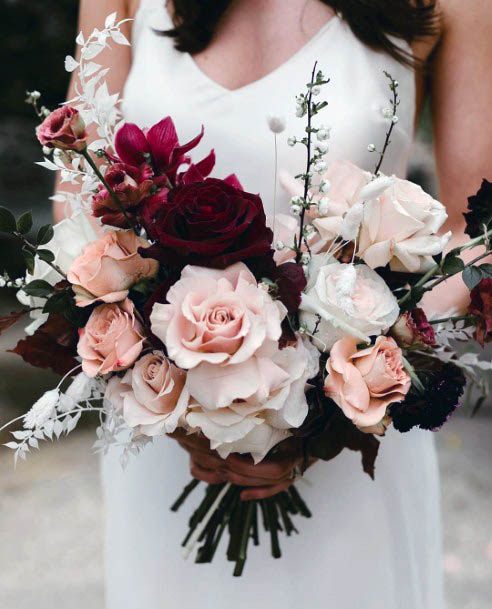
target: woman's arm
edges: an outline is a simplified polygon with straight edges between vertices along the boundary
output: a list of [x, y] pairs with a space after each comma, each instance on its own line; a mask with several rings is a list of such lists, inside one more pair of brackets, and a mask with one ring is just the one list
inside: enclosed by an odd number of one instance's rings
[[[134, 3], [130, 4], [131, 0], [80, 0], [78, 31], [82, 31], [85, 37], [91, 34], [94, 28], [102, 29], [106, 17], [113, 12], [118, 12], [118, 21], [134, 15]], [[103, 51], [97, 58], [98, 63], [110, 69], [106, 79], [110, 93], [121, 92], [129, 72], [131, 61], [131, 47], [113, 44], [110, 49]], [[64, 204], [54, 204], [54, 217], [56, 223], [64, 218]], [[68, 99], [72, 99], [75, 95], [76, 73], [73, 74], [68, 91]], [[123, 33], [130, 39], [131, 33], [131, 22], [122, 26]], [[71, 186], [63, 183], [63, 191], [75, 190], [76, 186]], [[56, 189], [60, 187], [59, 179], [57, 180]]]
[[[492, 179], [492, 80], [489, 71], [492, 54], [492, 7], [489, 0], [441, 0], [442, 24], [441, 38], [431, 58], [431, 89], [436, 159], [441, 200], [448, 210], [449, 218], [446, 229], [454, 232], [454, 246], [469, 239], [464, 233], [465, 223], [462, 215], [467, 205], [467, 197], [477, 191], [483, 178]], [[430, 295], [428, 303], [430, 307], [442, 311], [466, 306], [469, 300], [468, 292], [459, 276], [444, 283]], [[478, 254], [475, 250], [467, 253], [470, 260]]]

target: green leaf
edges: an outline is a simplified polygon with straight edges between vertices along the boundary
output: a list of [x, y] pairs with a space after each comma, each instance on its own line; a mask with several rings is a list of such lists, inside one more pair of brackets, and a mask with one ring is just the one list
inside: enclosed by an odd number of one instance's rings
[[476, 287], [483, 277], [480, 267], [472, 266], [468, 266], [470, 267], [466, 267], [462, 274], [463, 281], [470, 290], [472, 290]]
[[28, 273], [33, 274], [35, 265], [35, 261], [34, 256], [32, 252], [28, 250], [23, 248], [23, 250], [22, 251], [26, 267]]
[[47, 282], [43, 280], [33, 280], [26, 285], [23, 290], [27, 295], [35, 297], [42, 297], [40, 298], [48, 297], [53, 291], [53, 287]]
[[17, 221], [17, 231], [23, 235], [27, 234], [32, 229], [33, 223], [32, 215], [30, 211], [28, 211], [21, 215]]
[[38, 249], [37, 251], [37, 255], [39, 258], [45, 262], [49, 263], [53, 263], [55, 259], [55, 256], [53, 252], [49, 250], [45, 249]]
[[48, 224], [41, 227], [38, 232], [37, 237], [37, 245], [44, 245], [48, 243], [53, 238], [54, 234], [53, 228], [51, 224]]
[[442, 269], [445, 275], [453, 275], [458, 273], [464, 270], [465, 265], [462, 259], [456, 256], [448, 255], [444, 260], [442, 264]]
[[492, 278], [492, 264], [483, 264], [478, 268], [480, 268], [483, 278]]
[[0, 232], [11, 233], [15, 232], [17, 228], [17, 224], [14, 216], [8, 209], [4, 207], [0, 207]]

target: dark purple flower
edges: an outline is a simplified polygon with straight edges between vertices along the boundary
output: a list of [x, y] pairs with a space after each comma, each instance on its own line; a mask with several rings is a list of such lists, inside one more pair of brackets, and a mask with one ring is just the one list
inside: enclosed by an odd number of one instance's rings
[[413, 385], [404, 402], [391, 404], [390, 415], [393, 420], [394, 427], [401, 432], [406, 432], [416, 427], [427, 430], [435, 431], [441, 428], [458, 407], [464, 388], [466, 380], [461, 370], [453, 364], [439, 362], [435, 359], [428, 368], [424, 370], [416, 366], [416, 371], [426, 390], [422, 394]]
[[490, 227], [492, 223], [492, 183], [484, 179], [479, 190], [475, 195], [468, 198], [468, 209], [467, 213], [463, 214], [466, 222], [466, 227], [465, 232], [472, 238], [482, 235], [484, 231], [484, 227]]

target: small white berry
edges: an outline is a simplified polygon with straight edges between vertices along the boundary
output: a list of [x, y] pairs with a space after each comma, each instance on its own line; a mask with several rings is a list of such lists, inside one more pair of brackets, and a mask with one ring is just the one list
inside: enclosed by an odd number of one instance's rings
[[329, 148], [329, 146], [327, 142], [318, 142], [315, 147], [317, 151], [321, 154], [324, 154], [328, 152]]
[[304, 105], [298, 104], [296, 108], [296, 116], [300, 118], [304, 117], [304, 116], [306, 112]]
[[316, 134], [317, 140], [321, 142], [326, 140], [329, 139], [330, 135], [329, 130], [323, 129], [319, 129]]
[[319, 187], [320, 192], [321, 192], [325, 194], [329, 193], [329, 192], [331, 188], [331, 183], [330, 181], [325, 179], [326, 180], [321, 180]]
[[301, 211], [302, 211], [302, 207], [298, 205], [292, 205], [291, 208], [291, 213], [294, 215], [300, 215]]
[[40, 99], [41, 95], [40, 91], [34, 90], [29, 95], [32, 100], [36, 101]]
[[287, 141], [288, 145], [291, 147], [295, 146], [297, 142], [297, 141], [296, 137], [292, 136], [290, 136]]
[[324, 197], [319, 200], [317, 207], [319, 215], [324, 217], [328, 214], [329, 208], [329, 199], [326, 197]]
[[390, 108], [383, 108], [382, 110], [382, 114], [384, 118], [391, 119], [393, 116], [393, 110]]
[[398, 123], [399, 119], [398, 116], [394, 115], [392, 118], [392, 120], [393, 124], [394, 124]]
[[278, 240], [275, 246], [278, 251], [280, 251], [284, 249], [285, 247], [284, 241]]
[[320, 173], [324, 172], [327, 168], [327, 164], [325, 161], [321, 160], [315, 163], [314, 170], [319, 173]]
[[318, 86], [313, 86], [311, 90], [313, 96], [316, 96], [320, 94], [321, 90], [322, 89]]
[[368, 151], [371, 152], [375, 152], [376, 150], [376, 146], [373, 144], [369, 144], [367, 148]]
[[54, 150], [46, 146], [43, 146], [42, 150], [44, 155], [46, 156], [50, 155], [53, 151]]

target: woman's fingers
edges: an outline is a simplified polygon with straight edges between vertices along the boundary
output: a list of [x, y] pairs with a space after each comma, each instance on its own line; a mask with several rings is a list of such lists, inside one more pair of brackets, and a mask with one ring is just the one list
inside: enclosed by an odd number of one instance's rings
[[243, 476], [262, 479], [268, 481], [281, 481], [289, 477], [298, 460], [292, 457], [266, 460], [256, 465], [248, 458], [240, 457], [236, 455], [232, 455], [227, 459], [225, 463], [228, 471]]
[[258, 487], [271, 486], [288, 480], [288, 476], [286, 476], [282, 479], [274, 480], [257, 477], [253, 475], [251, 476], [247, 476], [236, 473], [237, 472], [226, 471], [225, 474], [227, 480], [234, 485], [239, 486]]
[[222, 483], [227, 481], [224, 474], [217, 470], [210, 470], [202, 467], [195, 462], [194, 463], [193, 458], [190, 463], [190, 472], [192, 476], [196, 479], [213, 485]]
[[245, 490], [241, 492], [241, 500], [246, 501], [265, 499], [273, 496], [279, 493], [288, 489], [293, 482], [292, 480], [288, 480], [278, 484], [261, 487], [256, 487]]

